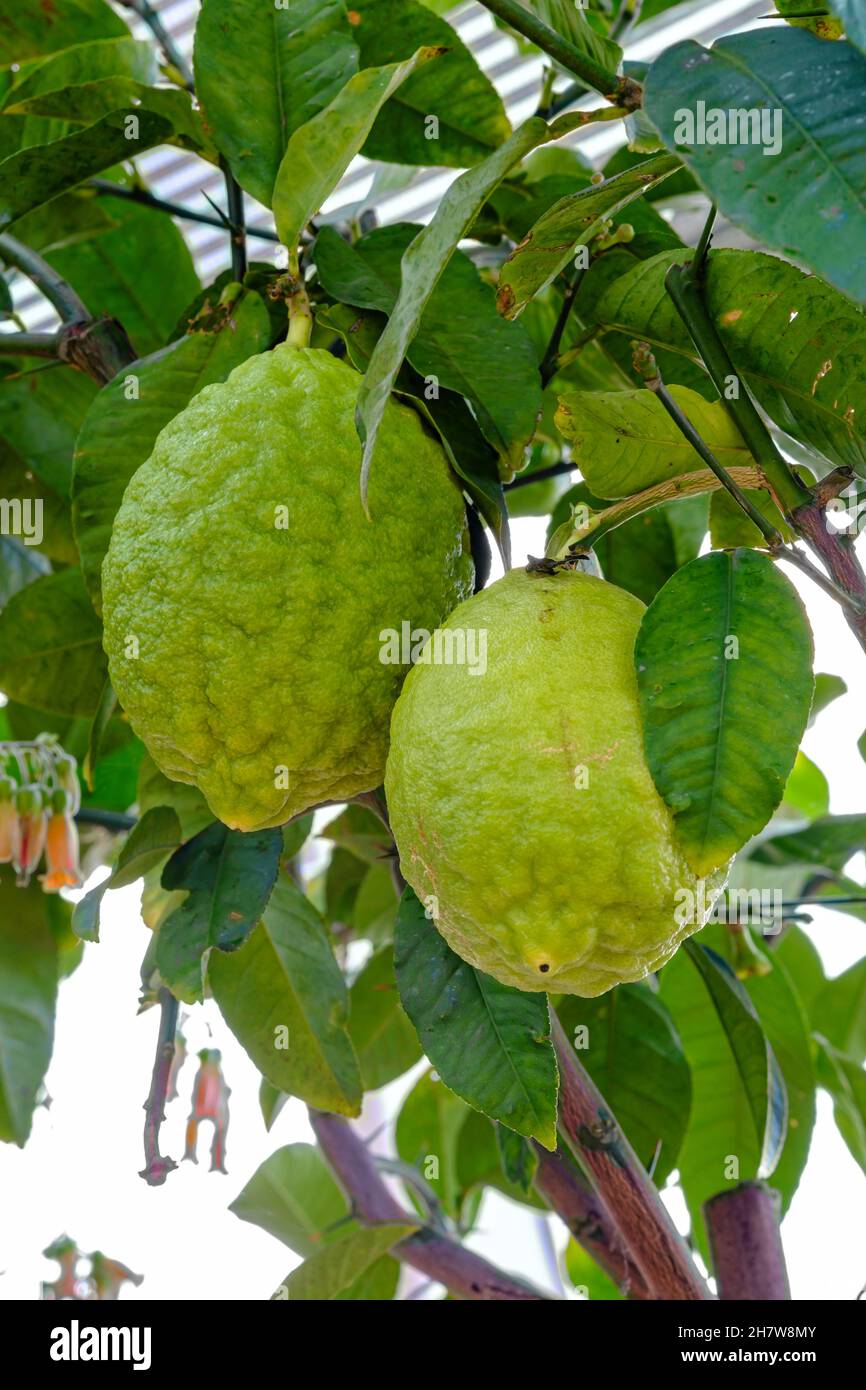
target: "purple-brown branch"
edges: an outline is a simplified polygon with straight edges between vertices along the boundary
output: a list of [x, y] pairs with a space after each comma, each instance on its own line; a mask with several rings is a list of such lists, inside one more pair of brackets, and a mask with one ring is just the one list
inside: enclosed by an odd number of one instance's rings
[[160, 1024], [150, 1090], [145, 1106], [144, 1146], [146, 1165], [139, 1175], [151, 1186], [163, 1185], [169, 1172], [178, 1167], [174, 1160], [160, 1154], [159, 1139], [161, 1125], [165, 1118], [165, 1107], [174, 1056], [178, 1013], [178, 1000], [164, 987], [159, 990]]
[[655, 1187], [585, 1069], [581, 1065], [555, 1014], [552, 1015], [552, 1034], [560, 1065], [560, 1128], [591, 1177], [634, 1262], [642, 1274], [653, 1300], [704, 1300], [712, 1298]]
[[565, 1155], [558, 1151], [553, 1153], [533, 1142], [539, 1161], [534, 1181], [535, 1188], [565, 1224], [570, 1233], [629, 1299], [645, 1300], [651, 1297], [642, 1273], [632, 1259], [601, 1198], [583, 1181]]
[[703, 1207], [710, 1243], [713, 1268], [717, 1283], [719, 1298], [724, 1301], [785, 1301], [791, 1299], [784, 1254], [779, 1231], [779, 1195], [760, 1182], [745, 1182], [708, 1200]]
[[[394, 1256], [446, 1287], [455, 1295], [465, 1300], [546, 1301], [546, 1296], [523, 1282], [503, 1272], [450, 1237], [423, 1229], [396, 1245], [392, 1252]], [[351, 1203], [354, 1214], [362, 1223], [370, 1225], [412, 1222], [418, 1219], [407, 1214], [386, 1187], [363, 1140], [348, 1122], [340, 1117], [310, 1109], [310, 1120], [320, 1147]]]

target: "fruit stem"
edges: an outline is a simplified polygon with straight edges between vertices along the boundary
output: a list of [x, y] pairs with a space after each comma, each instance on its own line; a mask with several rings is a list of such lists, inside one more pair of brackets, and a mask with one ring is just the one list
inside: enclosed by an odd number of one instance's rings
[[578, 1059], [554, 1011], [551, 1011], [551, 1033], [558, 1057], [560, 1072], [559, 1127], [580, 1163], [589, 1174], [635, 1264], [639, 1268], [653, 1297], [660, 1300], [707, 1300], [712, 1298], [656, 1189], [611, 1112], [609, 1106]]
[[289, 254], [289, 264], [285, 282], [285, 286], [289, 317], [288, 343], [297, 348], [309, 347], [313, 326], [313, 317], [311, 305], [300, 266], [297, 249], [292, 249]]

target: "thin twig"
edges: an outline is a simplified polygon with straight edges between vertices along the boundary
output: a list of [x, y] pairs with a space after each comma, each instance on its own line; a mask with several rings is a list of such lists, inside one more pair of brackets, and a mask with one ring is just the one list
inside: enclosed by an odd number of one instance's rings
[[757, 509], [712, 452], [665, 387], [654, 356], [646, 343], [636, 342], [632, 344], [633, 350], [633, 363], [635, 370], [642, 378], [646, 387], [656, 396], [681, 433], [756, 527], [772, 550], [782, 544], [782, 535]]
[[[503, 1272], [450, 1237], [423, 1228], [395, 1246], [391, 1254], [447, 1288], [460, 1298], [469, 1300], [546, 1301], [546, 1296], [520, 1280]], [[310, 1121], [321, 1149], [350, 1201], [357, 1219], [367, 1225], [418, 1222], [417, 1216], [410, 1216], [392, 1196], [377, 1171], [376, 1161], [349, 1122], [335, 1115], [309, 1110]]]
[[178, 1000], [163, 986], [159, 991], [160, 1023], [150, 1090], [145, 1106], [144, 1146], [146, 1165], [139, 1175], [151, 1186], [160, 1186], [178, 1165], [171, 1158], [160, 1153], [159, 1138], [161, 1125], [165, 1118], [165, 1107], [174, 1056], [178, 1014]]
[[527, 473], [523, 473], [503, 485], [505, 492], [546, 480], [558, 476], [569, 474], [575, 471], [577, 465], [571, 461], [561, 461], [561, 462]]
[[558, 317], [539, 368], [543, 389], [557, 373], [560, 345], [585, 272], [577, 268], [565, 293]]
[[656, 1189], [640, 1163], [604, 1099], [580, 1063], [555, 1013], [552, 1014], [552, 1035], [560, 1066], [560, 1127], [583, 1167], [588, 1171], [635, 1264], [639, 1268], [653, 1297], [662, 1300], [708, 1300], [711, 1296]]
[[[232, 223], [222, 212], [212, 214], [187, 208], [159, 198], [144, 189], [133, 187], [125, 187], [100, 178], [93, 178], [84, 186], [92, 189], [100, 196], [108, 196], [135, 202], [165, 212], [178, 219], [225, 230], [227, 226], [231, 229]], [[268, 229], [248, 226], [244, 229], [248, 237], [254, 237], [268, 242], [279, 243], [279, 238], [276, 232]]]
[[194, 92], [194, 79], [192, 70], [171, 36], [164, 27], [158, 13], [153, 9], [148, 0], [120, 0], [121, 4], [131, 9], [147, 24], [169, 63], [176, 71], [189, 91]]
[[230, 228], [230, 239], [232, 270], [233, 279], [238, 282], [243, 281], [247, 268], [246, 236], [243, 192], [234, 177], [226, 160], [222, 158], [221, 165], [225, 181], [228, 217]]
[[691, 273], [699, 282], [703, 281], [706, 261], [709, 251], [718, 210], [715, 203], [711, 203], [710, 208], [697, 244], [694, 257], [691, 264]]
[[586, 81], [590, 86], [610, 101], [626, 106], [630, 110], [636, 109], [642, 102], [642, 90], [639, 83], [630, 78], [618, 76], [593, 59], [537, 17], [516, 0], [480, 0], [484, 7], [496, 15], [512, 28], [535, 44], [567, 70]]
[[81, 807], [74, 818], [81, 824], [91, 824], [120, 833], [129, 832], [136, 824], [136, 817], [128, 814], [87, 807]]
[[85, 304], [67, 282], [36, 252], [8, 234], [1, 234], [0, 239], [0, 258], [6, 265], [11, 266], [26, 276], [55, 308], [64, 324], [80, 323], [90, 319], [90, 314]]

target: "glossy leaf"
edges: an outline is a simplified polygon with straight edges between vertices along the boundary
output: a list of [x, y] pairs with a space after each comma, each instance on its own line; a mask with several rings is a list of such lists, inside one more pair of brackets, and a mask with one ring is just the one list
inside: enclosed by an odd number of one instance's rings
[[82, 43], [105, 38], [128, 36], [129, 30], [120, 17], [105, 0], [63, 0], [63, 5], [23, 4], [15, 0], [7, 0], [3, 7], [2, 23], [0, 27], [0, 64], [10, 64]]
[[46, 58], [22, 64], [4, 95], [1, 109], [6, 113], [14, 113], [36, 98], [52, 93], [61, 93], [68, 89], [109, 77], [126, 77], [145, 83], [157, 81], [158, 73], [154, 49], [150, 43], [127, 37], [97, 40], [63, 49]]
[[16, 887], [11, 867], [4, 865], [0, 871], [0, 1140], [23, 1146], [29, 1136], [37, 1093], [51, 1058], [58, 973], [57, 948], [45, 914], [45, 896], [35, 881], [27, 890]]
[[[403, 1162], [414, 1167], [447, 1213], [456, 1221], [460, 1221], [467, 1190], [458, 1173], [458, 1141], [469, 1116], [475, 1113], [438, 1078], [435, 1072], [428, 1070], [420, 1077], [403, 1102], [396, 1120], [395, 1139], [397, 1153]], [[416, 1197], [413, 1188], [408, 1185], [409, 1196]]]
[[227, 1023], [264, 1076], [281, 1090], [319, 1108], [348, 1115], [359, 1114], [362, 1089], [358, 1062], [347, 1030], [348, 1000], [344, 981], [320, 916], [292, 881], [281, 875], [261, 920], [246, 943], [231, 953], [219, 951], [210, 955], [208, 975], [213, 994]]
[[389, 944], [373, 955], [352, 986], [349, 997], [349, 1033], [359, 1061], [365, 1091], [375, 1090], [400, 1076], [421, 1058], [421, 1047], [416, 1033], [401, 1004], [394, 969], [394, 952]]
[[171, 124], [162, 117], [146, 111], [127, 113], [121, 111], [108, 114], [93, 125], [46, 144], [37, 145], [8, 156], [0, 164], [0, 231], [5, 230], [20, 217], [87, 179], [117, 163], [141, 155], [154, 146], [165, 141], [171, 132]]
[[439, 935], [414, 893], [407, 888], [401, 901], [395, 940], [395, 968], [402, 1002], [420, 1037], [427, 1056], [447, 1086], [475, 1108], [553, 1150], [556, 1144], [557, 1067], [550, 1039], [547, 999], [543, 994], [527, 994], [497, 982], [462, 961]]
[[645, 985], [624, 985], [594, 1000], [568, 996], [560, 1001], [556, 1010], [583, 1063], [610, 1105], [636, 1153], [660, 1187], [674, 1168], [688, 1123], [691, 1103], [690, 1070], [670, 1015], [661, 1001]]
[[82, 373], [68, 367], [32, 372], [32, 365], [7, 359], [0, 362], [0, 434], [24, 465], [61, 497], [68, 497], [71, 483], [73, 450], [77, 433], [88, 409], [98, 392], [96, 384]]
[[[494, 294], [466, 255], [458, 250], [447, 264], [427, 304], [406, 357], [420, 375], [468, 398], [489, 442], [504, 456], [518, 462], [533, 433], [541, 403], [541, 385], [533, 344], [522, 326], [507, 324], [497, 315]], [[316, 265], [324, 286], [333, 297], [363, 309], [392, 313], [400, 292], [401, 259], [421, 228], [400, 223], [372, 231], [350, 247], [332, 228], [323, 228], [316, 241]]]
[[417, 1228], [409, 1224], [384, 1224], [355, 1230], [308, 1257], [304, 1263], [289, 1274], [274, 1297], [278, 1300], [299, 1301], [328, 1301], [337, 1298], [353, 1285], [384, 1255]]
[[150, 454], [159, 431], [207, 384], [225, 380], [232, 369], [250, 356], [267, 348], [269, 335], [267, 314], [259, 295], [248, 293], [226, 313], [217, 312], [214, 327], [189, 333], [170, 346], [135, 363], [99, 393], [86, 416], [76, 442], [73, 487], [73, 524], [81, 558], [83, 575], [96, 608], [101, 610], [101, 569], [110, 539], [113, 522], [129, 479]]
[[181, 827], [174, 808], [167, 806], [150, 808], [135, 825], [119, 851], [113, 872], [108, 886], [114, 889], [131, 884], [165, 859], [177, 849], [181, 842]]
[[[421, 68], [397, 90], [377, 118], [362, 151], [369, 158], [400, 164], [441, 165], [463, 168], [475, 164], [506, 140], [512, 131], [501, 98], [451, 24], [436, 17], [415, 0], [351, 0], [352, 29], [362, 68], [375, 67], [410, 57], [418, 48], [429, 47], [445, 49], [434, 66]], [[436, 116], [435, 128], [428, 123], [431, 114]]]
[[424, 311], [437, 283], [460, 240], [465, 236], [486, 199], [512, 166], [551, 135], [547, 124], [538, 118], [532, 118], [521, 126], [508, 141], [478, 166], [466, 172], [448, 188], [432, 220], [416, 237], [403, 256], [401, 264], [401, 292], [387, 325], [375, 348], [360, 391], [356, 411], [357, 426], [364, 448], [361, 491], [366, 498], [366, 482], [372, 462], [379, 428], [387, 401]]
[[775, 865], [793, 864], [821, 869], [831, 873], [841, 873], [850, 859], [866, 846], [866, 815], [851, 814], [821, 817], [805, 829], [768, 835], [752, 850], [752, 858], [763, 863]]
[[507, 318], [515, 318], [531, 299], [548, 285], [571, 261], [578, 246], [587, 244], [599, 230], [602, 219], [610, 217], [644, 194], [679, 167], [679, 161], [673, 156], [664, 154], [655, 157], [600, 184], [581, 189], [555, 203], [530, 230], [507, 259], [500, 274], [497, 301], [500, 313]]
[[805, 816], [809, 821], [828, 814], [830, 793], [827, 779], [819, 767], [800, 750], [797, 755], [794, 766], [786, 784], [782, 804], [782, 815], [787, 808], [799, 816]]
[[837, 1051], [849, 1057], [858, 1065], [866, 1061], [866, 959], [862, 959], [828, 982], [814, 1002], [811, 1016], [813, 1027], [829, 1041]]
[[845, 35], [848, 41], [866, 53], [866, 15], [859, 0], [828, 0], [828, 9], [842, 21], [845, 27]]
[[42, 577], [13, 596], [0, 614], [0, 687], [12, 700], [57, 713], [90, 716], [96, 711], [107, 674], [107, 664], [102, 648], [102, 628], [89, 600], [79, 568], [72, 567]]
[[[866, 315], [833, 287], [778, 258], [752, 251], [720, 250], [709, 254], [705, 294], [710, 314], [736, 366], [754, 396], [777, 425], [836, 464], [851, 466], [862, 475], [866, 470]], [[689, 253], [667, 252], [635, 265], [609, 283], [604, 270], [605, 256], [587, 274], [577, 308], [605, 329], [614, 329], [693, 360], [695, 349], [663, 285], [669, 265], [683, 260]], [[594, 297], [599, 282], [603, 292]]]
[[358, 54], [343, 0], [294, 0], [290, 8], [261, 4], [259, 0], [204, 0], [196, 27], [194, 62], [197, 91], [209, 124], [240, 185], [266, 206], [270, 206], [275, 181], [289, 138], [295, 130], [329, 104], [358, 69]]
[[836, 1124], [854, 1159], [866, 1174], [866, 1073], [860, 1065], [836, 1051], [825, 1039], [818, 1035], [816, 1039], [817, 1049], [817, 1070], [819, 1083], [832, 1097]]
[[295, 1143], [280, 1148], [264, 1161], [229, 1207], [235, 1216], [260, 1227], [305, 1258], [333, 1240], [346, 1228], [340, 1225], [348, 1215], [348, 1204], [319, 1149], [308, 1143]]
[[[856, 300], [866, 299], [866, 270], [861, 252], [866, 225], [863, 191], [866, 184], [866, 148], [862, 136], [862, 92], [866, 84], [866, 57], [850, 44], [822, 41], [806, 31], [762, 25], [757, 30], [721, 39], [709, 50], [691, 40], [669, 47], [652, 65], [645, 86], [645, 108], [669, 148], [681, 156], [725, 215], [757, 239], [808, 265]], [[718, 111], [722, 129], [715, 131], [710, 121]]]
[[594, 59], [598, 63], [612, 71], [619, 69], [622, 58], [622, 51], [618, 44], [593, 26], [584, 6], [572, 4], [570, 0], [525, 0], [526, 7], [557, 33], [566, 39], [579, 51]]
[[654, 599], [643, 620], [634, 648], [647, 758], [657, 789], [673, 811], [682, 848], [695, 872], [703, 875], [721, 866], [766, 823], [781, 800], [806, 725], [812, 696], [812, 639], [805, 613], [794, 588], [767, 557], [747, 549], [703, 556], [678, 571]]
[[[589, 487], [599, 498], [618, 499], [686, 473], [703, 470], [707, 467], [679, 430], [654, 393], [645, 389], [634, 391], [594, 392], [583, 391], [561, 395], [555, 424], [571, 446], [571, 456]], [[753, 466], [753, 459], [722, 403], [709, 403], [696, 393], [674, 385], [669, 392], [718, 460], [725, 468]]]
[[[105, 232], [44, 253], [50, 265], [73, 286], [93, 314], [107, 314], [120, 320], [140, 357], [164, 347], [179, 314], [200, 287], [191, 255], [181, 232], [166, 214], [131, 203], [116, 202], [111, 209], [113, 226]], [[136, 369], [131, 365], [124, 373], [125, 378]]]
[[281, 242], [294, 254], [301, 232], [336, 187], [352, 160], [362, 147], [381, 108], [407, 78], [424, 64], [437, 57], [437, 51], [423, 48], [403, 62], [365, 70], [352, 77], [326, 107], [292, 133], [277, 173], [273, 191], [273, 211]]
[[247, 833], [231, 830], [215, 821], [176, 851], [163, 870], [161, 884], [167, 890], [187, 889], [187, 897], [161, 925], [157, 947], [157, 962], [164, 981], [177, 995], [190, 1003], [201, 999], [208, 952], [214, 948], [224, 952], [237, 950], [250, 936], [261, 917], [274, 886], [278, 870], [281, 841], [280, 831], [270, 830]]
[[780, 1069], [748, 994], [728, 963], [714, 951], [690, 939], [686, 944], [685, 949], [706, 987], [729, 1045], [750, 1110], [759, 1147], [758, 1175], [765, 1177], [773, 1173], [784, 1145], [788, 1120], [787, 1095]]

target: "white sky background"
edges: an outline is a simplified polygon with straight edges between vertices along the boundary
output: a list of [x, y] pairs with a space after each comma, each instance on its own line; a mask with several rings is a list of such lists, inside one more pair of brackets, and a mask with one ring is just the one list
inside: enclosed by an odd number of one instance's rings
[[[163, 1187], [151, 1190], [141, 1179], [143, 1102], [149, 1088], [158, 1017], [156, 1009], [136, 1017], [139, 968], [149, 935], [138, 916], [139, 884], [104, 898], [101, 944], [88, 946], [80, 969], [61, 986], [55, 1051], [47, 1081], [52, 1106], [38, 1111], [26, 1150], [0, 1144], [0, 1299], [38, 1299], [41, 1279], [55, 1277], [56, 1265], [41, 1258], [41, 1250], [65, 1231], [86, 1251], [99, 1249], [146, 1277], [140, 1288], [125, 1287], [122, 1298], [190, 1301], [267, 1299], [298, 1260], [274, 1238], [233, 1216], [227, 1208], [261, 1162], [283, 1144], [311, 1138], [303, 1104], [290, 1100], [268, 1135], [258, 1108], [258, 1074], [211, 1004], [189, 1010], [185, 1027], [190, 1055], [180, 1075], [180, 1097], [169, 1106], [162, 1150], [180, 1160], [198, 1048], [219, 1046], [231, 1093], [226, 1176], [209, 1172], [210, 1124], [201, 1126], [199, 1166], [182, 1162]], [[794, 1299], [852, 1299], [866, 1282], [866, 1181], [835, 1129], [830, 1103], [822, 1093], [810, 1161], [783, 1228]], [[806, 579], [787, 569], [808, 605], [816, 640], [816, 669], [841, 674], [850, 689], [806, 734], [805, 750], [829, 776], [834, 814], [866, 809], [866, 767], [854, 746], [866, 722], [864, 656], [847, 629], [839, 609]], [[498, 1263], [553, 1290], [556, 1285], [544, 1229], [548, 1225], [558, 1250], [565, 1246], [565, 1230], [494, 1194], [486, 1199], [472, 1245]], [[832, 976], [866, 953], [866, 926], [849, 917], [818, 908], [811, 934]], [[524, 518], [512, 523], [516, 564], [543, 551], [544, 519]], [[394, 1108], [408, 1085], [405, 1078], [368, 1099], [362, 1124], [375, 1129]], [[670, 1206], [679, 1219], [682, 1199], [672, 1192]], [[389, 1152], [390, 1136], [383, 1132], [375, 1146]]]

